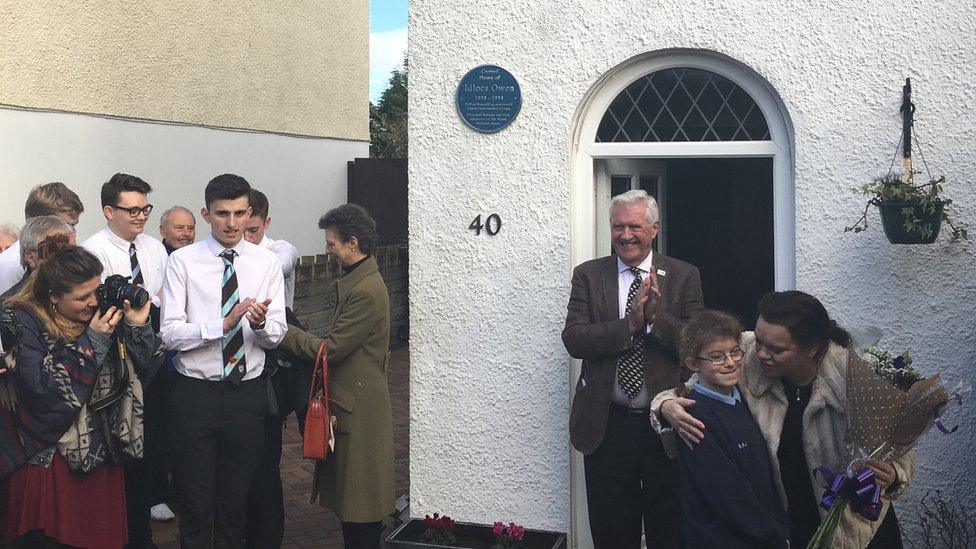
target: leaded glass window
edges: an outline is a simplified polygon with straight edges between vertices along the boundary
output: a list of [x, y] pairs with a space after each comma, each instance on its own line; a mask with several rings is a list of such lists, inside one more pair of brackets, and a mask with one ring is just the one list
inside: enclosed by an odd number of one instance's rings
[[657, 71], [646, 75], [634, 82], [616, 97], [603, 116], [597, 132], [596, 142], [664, 142], [687, 141], [765, 141], [771, 139], [767, 123], [758, 105], [743, 89], [723, 76], [701, 69], [683, 67]]

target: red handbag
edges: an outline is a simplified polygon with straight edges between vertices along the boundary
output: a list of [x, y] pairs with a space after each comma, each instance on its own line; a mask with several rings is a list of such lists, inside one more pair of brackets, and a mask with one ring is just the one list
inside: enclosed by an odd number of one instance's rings
[[312, 371], [308, 408], [306, 414], [303, 438], [302, 455], [303, 459], [324, 461], [334, 449], [334, 435], [335, 419], [331, 412], [328, 395], [329, 379], [327, 355], [327, 341], [323, 339], [316, 356]]

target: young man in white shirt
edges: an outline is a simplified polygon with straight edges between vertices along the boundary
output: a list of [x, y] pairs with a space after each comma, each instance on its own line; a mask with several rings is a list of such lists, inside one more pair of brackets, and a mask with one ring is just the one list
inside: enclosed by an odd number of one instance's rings
[[[137, 176], [117, 172], [101, 188], [100, 196], [103, 215], [107, 225], [81, 244], [100, 260], [103, 266], [102, 279], [115, 275], [130, 277], [129, 282], [147, 289], [152, 299], [151, 321], [155, 330], [159, 325], [159, 301], [167, 255], [163, 246], [159, 241], [143, 233], [153, 206], [147, 198], [153, 187]], [[152, 395], [156, 389], [149, 378], [144, 378], [144, 459], [125, 464], [126, 504], [128, 513], [129, 549], [151, 547], [152, 533], [150, 523], [151, 516], [150, 475], [162, 465], [159, 458], [164, 449], [157, 444], [157, 415], [166, 411]], [[157, 517], [173, 519], [172, 510], [157, 510]]]
[[[281, 547], [284, 531], [284, 516], [283, 493], [280, 472], [283, 421], [294, 405], [283, 401], [285, 395], [282, 387], [283, 371], [277, 371], [277, 375], [267, 380], [275, 387], [277, 415], [269, 413], [266, 419], [266, 439], [263, 457], [256, 470], [247, 499], [247, 518], [246, 522], [247, 548]], [[298, 253], [296, 247], [284, 240], [273, 240], [265, 234], [271, 223], [269, 202], [265, 194], [252, 188], [250, 195], [251, 215], [246, 224], [244, 238], [250, 242], [274, 252], [282, 265], [286, 306], [293, 310], [295, 264]], [[269, 353], [269, 359], [277, 360], [276, 353]], [[268, 368], [277, 368], [275, 364]]]
[[298, 251], [295, 246], [284, 240], [275, 240], [268, 237], [266, 233], [271, 224], [269, 201], [264, 193], [252, 188], [250, 195], [251, 215], [246, 225], [244, 238], [250, 242], [268, 249], [275, 253], [282, 265], [285, 288], [286, 307], [294, 310], [294, 276], [296, 263], [298, 256]]
[[162, 338], [168, 349], [179, 351], [173, 361], [178, 373], [175, 402], [178, 444], [177, 473], [181, 493], [180, 538], [182, 548], [240, 547], [244, 544], [245, 499], [255, 469], [263, 451], [268, 403], [264, 372], [265, 350], [276, 347], [286, 332], [282, 267], [274, 253], [244, 240], [244, 226], [250, 215], [248, 182], [237, 175], [225, 174], [210, 180], [205, 192], [206, 207], [200, 212], [211, 228], [211, 235], [205, 240], [174, 251], [167, 265], [163, 290]]
[[130, 282], [141, 286], [147, 290], [158, 308], [167, 256], [166, 250], [160, 241], [144, 233], [145, 227], [154, 206], [147, 200], [152, 187], [140, 178], [129, 174], [117, 173], [101, 187], [101, 203], [106, 226], [83, 242], [83, 246], [90, 251], [102, 262], [104, 269], [102, 275], [103, 280], [109, 276], [116, 275], [131, 277]]
[[[80, 214], [84, 211], [83, 205], [77, 194], [70, 190], [65, 184], [58, 182], [52, 182], [34, 187], [29, 193], [25, 206], [25, 219], [46, 215], [54, 215], [61, 218], [73, 227], [78, 223]], [[5, 292], [19, 281], [25, 273], [25, 268], [22, 264], [19, 240], [0, 253], [0, 293]]]

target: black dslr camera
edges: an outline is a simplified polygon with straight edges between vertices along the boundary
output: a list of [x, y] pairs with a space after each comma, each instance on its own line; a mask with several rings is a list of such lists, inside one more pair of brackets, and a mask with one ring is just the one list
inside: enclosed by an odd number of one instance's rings
[[20, 325], [12, 310], [4, 307], [0, 308], [0, 356], [5, 354], [18, 342], [20, 335]]
[[111, 275], [100, 285], [95, 289], [95, 295], [99, 303], [100, 314], [104, 315], [110, 307], [114, 306], [121, 311], [124, 307], [124, 301], [128, 300], [132, 309], [140, 309], [150, 298], [148, 291], [127, 281], [131, 278], [120, 275]]

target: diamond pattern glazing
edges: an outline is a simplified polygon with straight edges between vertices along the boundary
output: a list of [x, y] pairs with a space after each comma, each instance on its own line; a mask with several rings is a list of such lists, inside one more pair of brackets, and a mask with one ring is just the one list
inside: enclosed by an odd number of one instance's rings
[[743, 89], [721, 75], [696, 68], [683, 67], [653, 72], [642, 77], [630, 85], [616, 97], [603, 116], [597, 132], [596, 142], [663, 142], [686, 141], [765, 141], [771, 139], [767, 123], [758, 105]]

